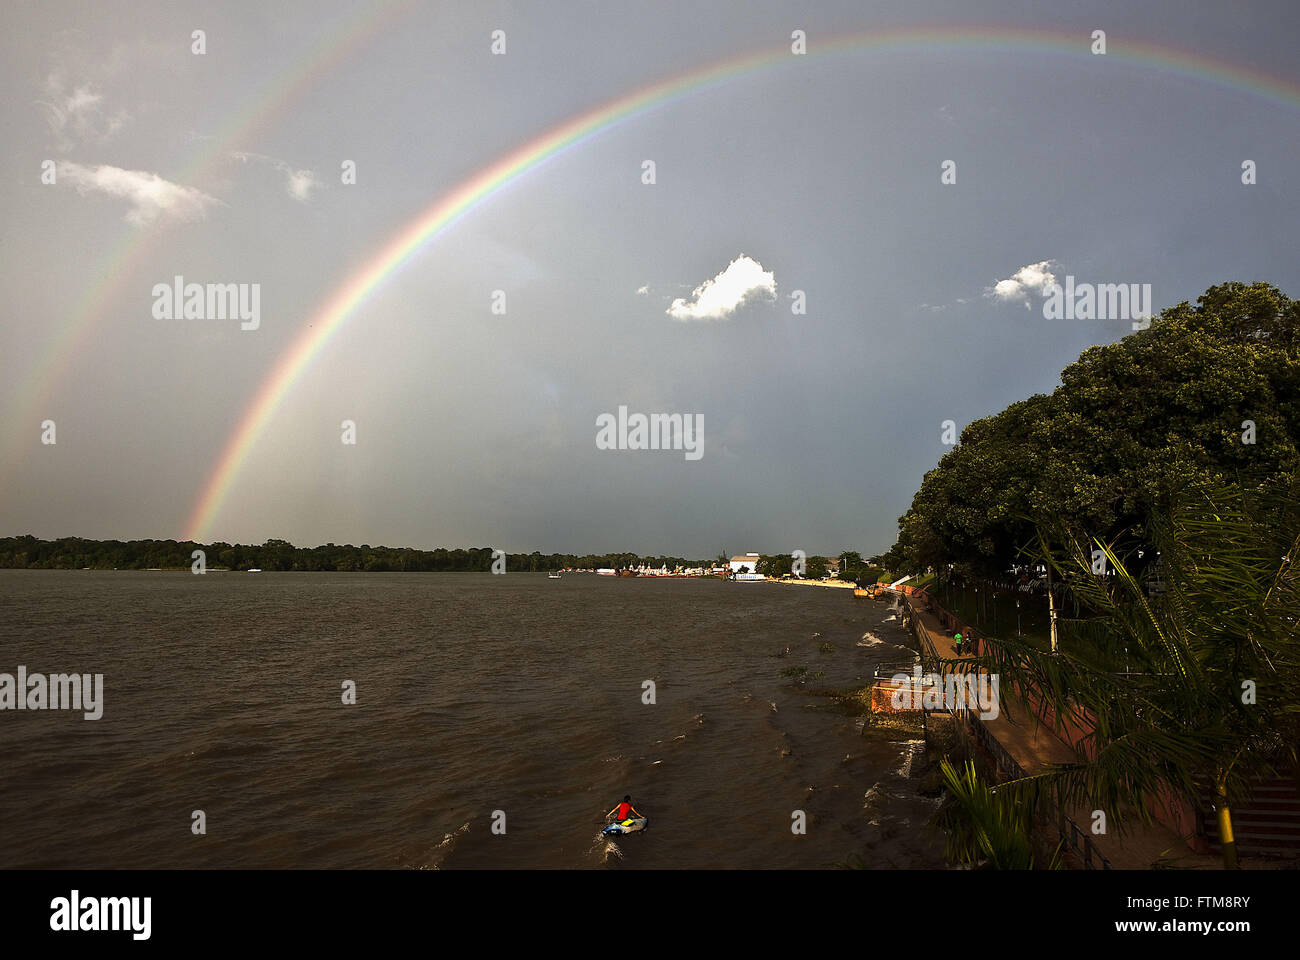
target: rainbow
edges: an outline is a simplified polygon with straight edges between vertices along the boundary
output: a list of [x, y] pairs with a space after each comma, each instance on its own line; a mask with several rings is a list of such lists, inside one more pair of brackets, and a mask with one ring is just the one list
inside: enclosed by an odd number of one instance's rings
[[[237, 146], [255, 142], [262, 132], [272, 128], [299, 99], [412, 7], [416, 0], [389, 0], [372, 8], [362, 7], [324, 32], [302, 55], [288, 59], [283, 67], [265, 79], [224, 123], [216, 135], [199, 138], [206, 148], [196, 150], [178, 174], [170, 179], [185, 186], [203, 182], [217, 166], [228, 161]], [[17, 394], [21, 406], [12, 421], [18, 428], [0, 467], [0, 475], [18, 459], [18, 447], [35, 435], [23, 425], [38, 423], [35, 412], [47, 399], [51, 385], [59, 381], [95, 321], [107, 313], [109, 305], [168, 234], [167, 224], [159, 223], [152, 230], [131, 226], [124, 227], [119, 239], [95, 268], [92, 282], [65, 323], [31, 367]]]
[[498, 159], [434, 201], [388, 240], [379, 251], [335, 289], [304, 322], [298, 336], [272, 367], [228, 439], [186, 523], [186, 540], [200, 541], [206, 536], [259, 438], [285, 398], [338, 331], [375, 292], [432, 240], [471, 210], [548, 161], [627, 120], [686, 95], [767, 68], [795, 68], [809, 58], [848, 53], [967, 51], [1011, 54], [1035, 52], [1099, 63], [1116, 61], [1218, 84], [1292, 108], [1300, 104], [1300, 86], [1289, 80], [1173, 48], [1110, 37], [1106, 58], [1091, 55], [1089, 33], [981, 27], [961, 28], [904, 28], [846, 35], [824, 40], [809, 38], [809, 57], [793, 56], [788, 45], [734, 57], [637, 89], [567, 120]]

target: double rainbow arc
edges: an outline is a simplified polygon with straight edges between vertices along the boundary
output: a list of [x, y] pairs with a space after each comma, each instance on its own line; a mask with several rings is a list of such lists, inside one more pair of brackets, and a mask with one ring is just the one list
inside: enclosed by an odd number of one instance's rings
[[[365, 48], [366, 44], [410, 10], [416, 0], [388, 0], [373, 7], [364, 7], [330, 27], [305, 50], [268, 77], [224, 121], [216, 134], [196, 140], [199, 145], [171, 180], [184, 186], [203, 182], [239, 148], [257, 142], [259, 136], [274, 125], [298, 101]], [[35, 436], [36, 410], [46, 409], [51, 388], [63, 379], [66, 369], [126, 282], [134, 277], [173, 228], [161, 221], [148, 227], [127, 225], [93, 271], [93, 279], [66, 320], [28, 368], [28, 373], [16, 392], [18, 406], [11, 419], [19, 428], [0, 465], [0, 479], [18, 460], [21, 446]]]
[[1105, 58], [1092, 55], [1087, 33], [990, 27], [899, 29], [852, 34], [821, 41], [812, 37], [808, 58], [794, 56], [786, 46], [729, 58], [632, 91], [564, 122], [500, 158], [436, 200], [405, 225], [322, 302], [263, 381], [224, 446], [186, 524], [185, 538], [197, 541], [206, 537], [256, 444], [286, 396], [343, 325], [388, 280], [429, 243], [469, 211], [556, 156], [632, 118], [684, 96], [763, 69], [796, 66], [805, 59], [845, 53], [888, 53], [985, 52], [1004, 54], [1042, 53], [1096, 62], [1118, 61], [1223, 86], [1291, 108], [1300, 106], [1300, 83], [1168, 46], [1114, 40]]

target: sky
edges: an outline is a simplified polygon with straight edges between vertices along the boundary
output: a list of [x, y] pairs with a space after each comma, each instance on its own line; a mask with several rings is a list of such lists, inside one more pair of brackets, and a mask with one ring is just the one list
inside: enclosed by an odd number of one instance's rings
[[[1295, 231], [1300, 149], [1300, 10], [1290, 3], [931, 3], [277, 3], [55, 2], [3, 6], [0, 177], [0, 535], [265, 541], [680, 555], [887, 550], [924, 473], [946, 452], [944, 433], [1055, 385], [1081, 350], [1131, 333], [1133, 318], [1047, 319], [1041, 306], [1052, 282], [1149, 284], [1155, 312], [1230, 280], [1264, 280], [1300, 297]], [[598, 420], [621, 410], [700, 423], [698, 454], [598, 442]], [[256, 319], [208, 310], [207, 285], [240, 284]], [[601, 106], [609, 109], [560, 150], [526, 150]], [[162, 301], [178, 275], [204, 293], [191, 315]]]

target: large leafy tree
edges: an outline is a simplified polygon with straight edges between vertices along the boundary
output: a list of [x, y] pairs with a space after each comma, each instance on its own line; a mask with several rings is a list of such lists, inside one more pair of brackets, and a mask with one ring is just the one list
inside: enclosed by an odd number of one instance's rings
[[1300, 464], [1300, 305], [1269, 285], [1231, 283], [1210, 288], [1193, 306], [1185, 302], [1164, 311], [1145, 329], [1112, 344], [1090, 348], [1062, 372], [1062, 385], [1050, 395], [1036, 395], [965, 427], [959, 444], [926, 475], [907, 513], [899, 521], [899, 539], [884, 559], [893, 570], [913, 571], [950, 564], [974, 575], [1005, 570], [1034, 535], [1035, 517], [1065, 517], [1107, 540], [1122, 535], [1140, 541], [1149, 517], [1166, 505], [1169, 491], [1191, 482], [1227, 480], [1243, 472], [1292, 480]]

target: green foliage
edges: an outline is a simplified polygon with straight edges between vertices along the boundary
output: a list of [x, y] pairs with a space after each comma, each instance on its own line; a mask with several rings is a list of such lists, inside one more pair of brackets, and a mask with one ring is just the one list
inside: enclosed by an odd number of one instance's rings
[[[898, 542], [879, 560], [891, 569], [912, 572], [954, 564], [959, 571], [982, 576], [1006, 571], [1033, 537], [1040, 519], [1063, 516], [1109, 542], [1121, 533], [1139, 542], [1149, 518], [1168, 504], [1171, 492], [1194, 482], [1229, 480], [1241, 475], [1293, 480], [1300, 471], [1300, 305], [1266, 283], [1231, 283], [1208, 289], [1194, 307], [1185, 302], [1163, 311], [1147, 330], [1136, 332], [1113, 344], [1091, 347], [1062, 372], [1062, 385], [1050, 395], [1036, 395], [965, 427], [960, 441], [923, 480], [909, 511], [900, 518]], [[1243, 421], [1255, 423], [1255, 443], [1243, 443]]]
[[856, 586], [864, 588], [876, 584], [886, 572], [882, 568], [875, 566], [865, 566], [846, 570], [841, 573], [841, 579], [854, 583]]
[[941, 763], [941, 771], [951, 798], [949, 805], [938, 815], [937, 821], [947, 832], [947, 856], [953, 861], [983, 868], [1003, 870], [1061, 869], [1060, 845], [1045, 861], [1037, 855], [1031, 838], [1032, 818], [1031, 808], [1004, 790], [991, 788], [980, 780], [973, 763], [968, 762], [960, 773], [945, 758]]
[[[790, 554], [778, 554], [776, 555], [762, 555], [757, 562], [756, 572], [773, 578], [777, 578], [792, 574], [793, 558]], [[819, 579], [827, 576], [828, 560], [825, 556], [812, 556], [806, 558], [806, 567], [802, 576], [806, 579]]]
[[[1081, 743], [1080, 761], [1055, 768], [1039, 779], [1063, 805], [1105, 809], [1115, 825], [1131, 815], [1146, 822], [1154, 805], [1172, 796], [1197, 805], [1203, 786], [1212, 783], [1233, 806], [1246, 797], [1251, 776], [1294, 767], [1300, 735], [1300, 592], [1300, 498], [1295, 484], [1233, 486], [1202, 482], [1178, 492], [1164, 511], [1149, 518], [1146, 545], [1120, 550], [1127, 537], [1105, 542], [1064, 521], [1043, 529], [1037, 555], [1051, 566], [1063, 593], [1079, 599], [1080, 617], [1062, 620], [1062, 630], [1083, 639], [1102, 655], [1099, 659], [1049, 653], [1009, 637], [985, 650], [985, 667], [1002, 676], [1002, 690], [1033, 696], [1089, 733]], [[1096, 552], [1105, 557], [1106, 573], [1096, 573]]]

